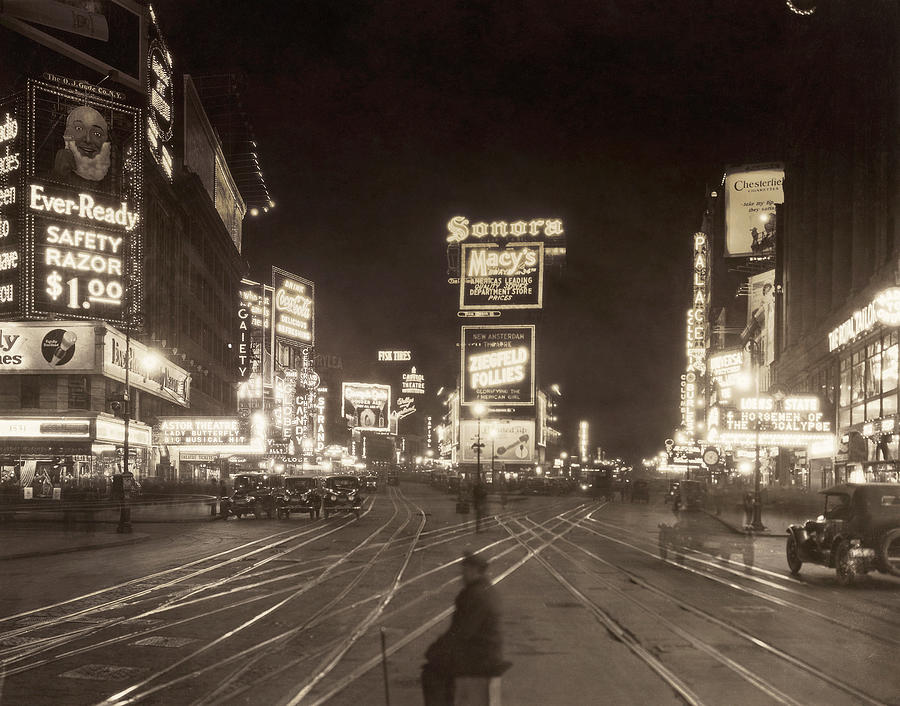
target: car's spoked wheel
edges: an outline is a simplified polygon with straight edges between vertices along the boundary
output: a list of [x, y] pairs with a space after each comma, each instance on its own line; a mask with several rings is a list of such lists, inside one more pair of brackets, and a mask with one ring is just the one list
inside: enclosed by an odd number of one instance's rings
[[799, 574], [802, 566], [802, 562], [800, 558], [796, 539], [792, 534], [788, 536], [786, 546], [786, 556], [789, 569], [791, 573], [795, 576]]
[[856, 567], [849, 554], [850, 550], [849, 542], [843, 540], [836, 549], [835, 560], [836, 575], [839, 584], [843, 586], [851, 586], [855, 582], [856, 576]]
[[900, 528], [889, 531], [885, 536], [881, 548], [881, 557], [884, 569], [894, 576], [900, 576]]

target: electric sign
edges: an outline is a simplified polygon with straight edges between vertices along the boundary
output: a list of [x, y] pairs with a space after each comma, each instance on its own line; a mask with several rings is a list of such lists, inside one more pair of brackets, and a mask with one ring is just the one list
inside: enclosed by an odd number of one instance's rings
[[342, 415], [347, 421], [349, 426], [354, 429], [378, 431], [388, 431], [390, 422], [391, 386], [369, 383], [343, 382], [342, 387]]
[[290, 343], [314, 345], [314, 283], [273, 266], [272, 270], [273, 290], [273, 325], [275, 339]]
[[461, 326], [461, 375], [464, 381], [461, 404], [468, 405], [479, 403], [491, 406], [530, 406], [534, 405], [535, 329], [534, 325], [520, 325], [496, 326]]
[[460, 309], [538, 309], [542, 307], [544, 251], [543, 242], [510, 244], [502, 248], [494, 244], [465, 244], [461, 246]]

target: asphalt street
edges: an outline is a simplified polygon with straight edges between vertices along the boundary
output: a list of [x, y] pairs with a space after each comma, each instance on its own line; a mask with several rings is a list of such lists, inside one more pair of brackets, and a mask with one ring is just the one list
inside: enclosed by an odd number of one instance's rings
[[419, 673], [427, 645], [445, 629], [460, 582], [458, 560], [466, 547], [491, 558], [490, 573], [503, 600], [505, 653], [513, 665], [501, 681], [505, 704], [900, 704], [900, 677], [895, 670], [900, 581], [875, 573], [852, 588], [839, 588], [832, 570], [805, 565], [798, 579], [786, 571], [783, 536], [745, 537], [704, 513], [689, 518], [689, 540], [659, 543], [677, 519], [665, 504], [602, 503], [580, 496], [510, 496], [505, 505], [494, 499], [485, 531], [475, 534], [471, 515], [456, 515], [453, 497], [423, 484], [408, 483], [370, 495], [363, 518], [240, 520], [142, 525], [140, 542], [0, 561], [0, 657], [3, 666], [1, 704], [318, 704], [421, 704]]

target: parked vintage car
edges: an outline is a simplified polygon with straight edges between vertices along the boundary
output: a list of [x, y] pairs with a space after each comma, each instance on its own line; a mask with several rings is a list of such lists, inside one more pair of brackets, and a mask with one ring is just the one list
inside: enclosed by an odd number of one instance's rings
[[638, 479], [633, 482], [631, 489], [631, 495], [630, 500], [632, 503], [639, 502], [649, 503], [649, 481], [645, 479]]
[[825, 498], [823, 514], [800, 525], [791, 525], [788, 529], [786, 548], [787, 563], [792, 574], [798, 574], [804, 562], [818, 564], [836, 569], [837, 581], [842, 585], [851, 585], [859, 575], [874, 569], [900, 577], [900, 485], [883, 483], [837, 485], [821, 491]]
[[276, 517], [280, 519], [288, 519], [291, 513], [297, 512], [308, 513], [311, 519], [320, 517], [322, 498], [319, 479], [314, 476], [289, 476], [284, 478], [284, 485], [277, 494], [275, 499]]
[[323, 512], [326, 519], [331, 515], [339, 512], [352, 513], [359, 519], [363, 503], [362, 484], [358, 476], [346, 475], [333, 475], [325, 478], [323, 492]]
[[279, 474], [271, 474], [254, 472], [235, 475], [233, 483], [234, 490], [229, 502], [229, 511], [239, 519], [246, 514], [253, 514], [258, 520], [264, 514], [270, 519], [274, 517], [276, 495], [283, 485], [283, 476]]

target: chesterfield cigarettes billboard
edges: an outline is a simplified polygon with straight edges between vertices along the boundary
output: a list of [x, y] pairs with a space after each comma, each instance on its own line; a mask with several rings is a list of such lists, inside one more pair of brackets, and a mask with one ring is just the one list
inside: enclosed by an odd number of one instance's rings
[[542, 307], [544, 248], [543, 242], [530, 243], [511, 243], [504, 247], [494, 244], [465, 244], [461, 245], [460, 309], [538, 309]]
[[781, 164], [743, 166], [726, 172], [725, 179], [726, 238], [725, 255], [731, 257], [764, 256], [773, 255], [775, 246], [775, 205], [784, 203], [783, 185], [784, 179], [784, 170]]
[[342, 386], [342, 415], [347, 421], [349, 426], [354, 429], [378, 431], [389, 431], [390, 414], [391, 386], [368, 383], [344, 382]]
[[[531, 420], [493, 420], [481, 422], [480, 427], [481, 444], [484, 444], [481, 453], [482, 468], [489, 467], [493, 455], [495, 463], [523, 464], [533, 463], [535, 459], [535, 422]], [[477, 443], [479, 429], [477, 420], [462, 420], [460, 424], [460, 461], [464, 463], [475, 463], [478, 459], [473, 445]]]
[[535, 327], [531, 325], [461, 326], [461, 369], [463, 396], [461, 403], [465, 405], [480, 403], [490, 406], [530, 406], [534, 404], [534, 373]]
[[273, 322], [275, 339], [289, 343], [310, 345], [314, 345], [314, 283], [273, 266], [272, 270], [273, 288]]

